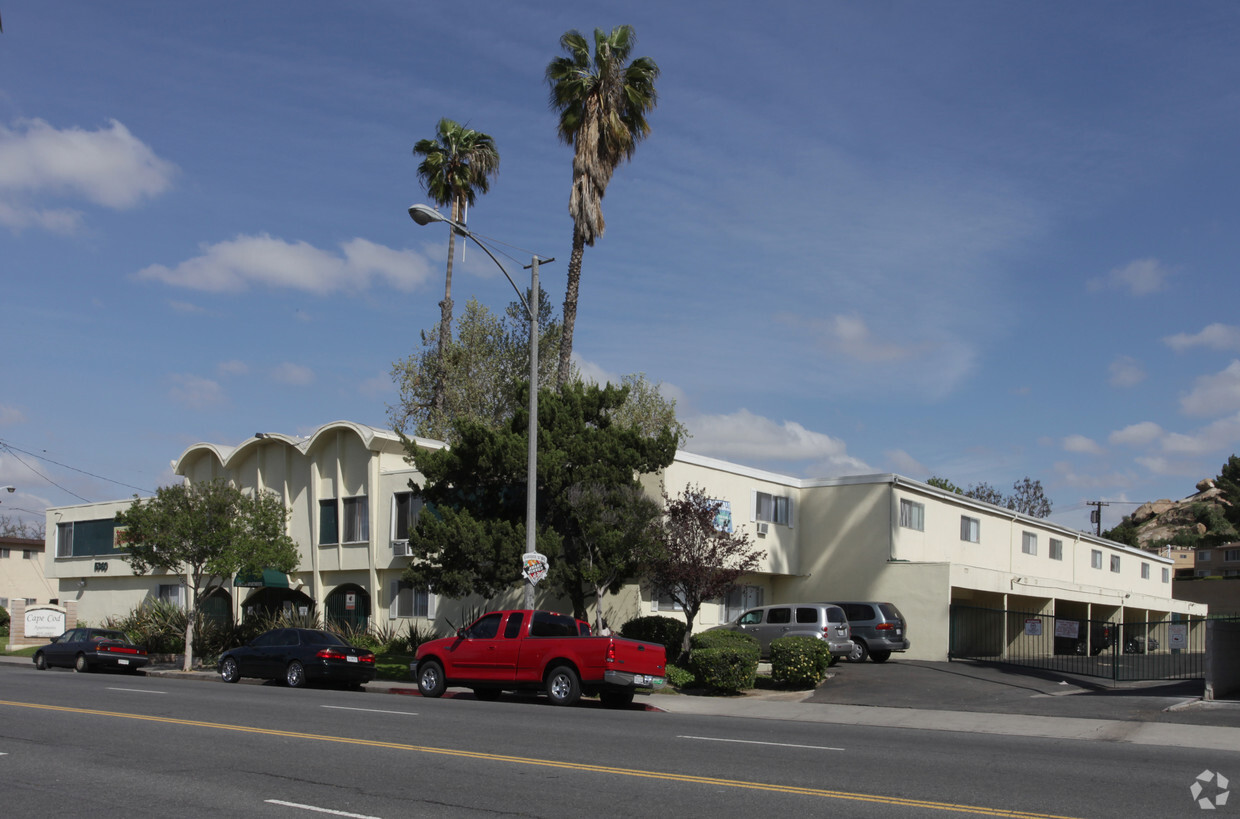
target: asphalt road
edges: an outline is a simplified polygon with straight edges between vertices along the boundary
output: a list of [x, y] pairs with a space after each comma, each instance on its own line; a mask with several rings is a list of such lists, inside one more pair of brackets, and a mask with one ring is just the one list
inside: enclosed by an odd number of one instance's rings
[[51, 671], [0, 665], [0, 811], [5, 817], [151, 815], [310, 817], [312, 813], [377, 817], [422, 816], [767, 816], [772, 814], [901, 817], [960, 815], [1131, 817], [1199, 816], [1188, 787], [1206, 769], [1240, 777], [1240, 753], [950, 732], [592, 707], [555, 708], [542, 699], [509, 697], [489, 704], [466, 696], [437, 700], [325, 690], [291, 690], [273, 685], [228, 685], [200, 680]]

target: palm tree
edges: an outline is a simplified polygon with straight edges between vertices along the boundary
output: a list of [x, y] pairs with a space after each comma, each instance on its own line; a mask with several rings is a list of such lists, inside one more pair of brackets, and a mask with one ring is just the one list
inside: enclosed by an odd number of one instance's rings
[[605, 225], [600, 204], [613, 172], [621, 162], [632, 157], [637, 144], [651, 131], [645, 115], [656, 106], [657, 97], [654, 83], [660, 72], [653, 59], [640, 57], [625, 65], [637, 38], [632, 27], [624, 24], [607, 33], [595, 28], [593, 60], [586, 37], [572, 29], [559, 39], [566, 56], [557, 57], [548, 64], [545, 75], [550, 87], [550, 105], [559, 112], [558, 135], [563, 142], [574, 147], [573, 174], [569, 210], [574, 223], [573, 241], [563, 313], [563, 338], [560, 349], [557, 383], [561, 388], [568, 381], [584, 247], [603, 235]]
[[[499, 156], [491, 136], [471, 129], [444, 117], [438, 122], [436, 138], [419, 140], [413, 148], [413, 155], [423, 157], [418, 168], [418, 176], [431, 199], [439, 206], [451, 205], [451, 220], [464, 223], [465, 208], [474, 204], [477, 193], [488, 193], [490, 178], [498, 174]], [[449, 230], [449, 243], [444, 300], [440, 302], [441, 316], [438, 340], [438, 355], [441, 363], [447, 345], [450, 341], [453, 304], [451, 294], [456, 230]], [[442, 366], [435, 382], [432, 398], [433, 409], [443, 409]]]

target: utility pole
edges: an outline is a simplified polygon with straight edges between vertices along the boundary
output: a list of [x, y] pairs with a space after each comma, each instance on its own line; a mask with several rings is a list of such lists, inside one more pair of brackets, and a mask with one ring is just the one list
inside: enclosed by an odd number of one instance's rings
[[1092, 502], [1087, 502], [1085, 505], [1097, 507], [1090, 513], [1090, 521], [1096, 525], [1096, 535], [1101, 536], [1101, 508], [1105, 506], [1109, 506], [1110, 502], [1097, 501]]

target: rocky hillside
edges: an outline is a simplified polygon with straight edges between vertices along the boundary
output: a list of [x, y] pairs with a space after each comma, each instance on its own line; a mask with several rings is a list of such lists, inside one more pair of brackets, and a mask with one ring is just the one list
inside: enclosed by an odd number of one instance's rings
[[1184, 547], [1212, 546], [1238, 539], [1236, 530], [1229, 521], [1235, 510], [1225, 491], [1218, 487], [1214, 479], [1204, 479], [1196, 485], [1197, 492], [1179, 501], [1163, 500], [1148, 502], [1140, 506], [1118, 526], [1104, 535], [1113, 539], [1143, 548], [1152, 548], [1171, 543]]

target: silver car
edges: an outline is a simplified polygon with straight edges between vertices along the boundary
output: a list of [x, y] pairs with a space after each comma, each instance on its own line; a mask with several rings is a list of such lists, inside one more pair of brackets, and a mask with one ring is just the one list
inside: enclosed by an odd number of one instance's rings
[[850, 627], [843, 609], [833, 604], [817, 603], [795, 603], [771, 605], [749, 609], [734, 620], [717, 628], [743, 632], [756, 638], [760, 646], [762, 659], [769, 658], [771, 642], [779, 637], [806, 636], [826, 641], [832, 655], [847, 656], [855, 649], [850, 637]]

